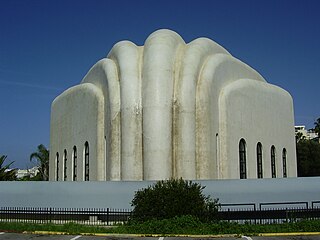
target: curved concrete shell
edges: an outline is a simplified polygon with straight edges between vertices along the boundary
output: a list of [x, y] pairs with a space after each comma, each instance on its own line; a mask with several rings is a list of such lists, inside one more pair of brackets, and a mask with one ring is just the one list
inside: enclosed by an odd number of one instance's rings
[[[272, 177], [296, 177], [296, 162], [292, 98], [285, 90], [267, 83], [262, 76], [249, 66], [234, 57], [221, 46], [207, 38], [199, 38], [187, 44], [177, 33], [169, 30], [158, 30], [150, 35], [142, 47], [128, 41], [121, 41], [113, 47], [107, 57], [97, 62], [90, 70], [79, 85], [67, 90], [55, 99], [52, 105], [51, 122], [50, 167], [50, 180], [67, 181], [96, 180], [155, 180], [172, 178], [197, 179], [226, 179]], [[256, 152], [258, 143], [263, 147], [263, 151]], [[240, 141], [245, 143], [245, 148], [239, 148]]]

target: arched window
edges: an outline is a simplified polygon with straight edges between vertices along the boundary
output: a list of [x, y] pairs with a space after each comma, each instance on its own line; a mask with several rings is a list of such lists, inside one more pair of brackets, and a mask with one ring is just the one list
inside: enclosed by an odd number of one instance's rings
[[77, 149], [75, 145], [73, 148], [73, 181], [77, 181]]
[[257, 177], [259, 178], [263, 178], [263, 174], [262, 159], [262, 144], [259, 142], [257, 145], [257, 150], [256, 148], [257, 156]]
[[283, 168], [283, 177], [286, 178], [287, 176], [287, 163], [286, 165], [287, 152], [285, 148], [283, 148], [282, 154]]
[[271, 151], [271, 166], [272, 178], [276, 178], [276, 167], [275, 160], [276, 156], [275, 152], [275, 148], [272, 144]]
[[246, 143], [244, 139], [241, 139], [239, 143], [239, 165], [240, 175], [240, 179], [245, 179], [247, 178], [246, 167]]
[[67, 150], [64, 150], [64, 181], [68, 180], [67, 179]]
[[85, 142], [85, 159], [84, 157], [85, 161], [85, 181], [89, 181], [89, 146], [88, 142]]
[[57, 151], [56, 156], [56, 181], [60, 180], [59, 179], [59, 154]]

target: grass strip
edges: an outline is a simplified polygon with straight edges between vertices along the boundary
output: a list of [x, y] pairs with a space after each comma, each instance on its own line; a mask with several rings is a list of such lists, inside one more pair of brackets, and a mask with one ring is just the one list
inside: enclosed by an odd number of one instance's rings
[[225, 222], [211, 223], [204, 223], [193, 217], [186, 216], [171, 219], [159, 220], [152, 220], [141, 223], [131, 221], [128, 224], [111, 227], [94, 226], [77, 224], [78, 223], [68, 223], [63, 225], [49, 224], [17, 223], [13, 222], [0, 222], [0, 231], [25, 232], [45, 231], [54, 232], [63, 232], [69, 234], [75, 234], [88, 233], [94, 234], [99, 233], [122, 234], [135, 234], [150, 235], [154, 234], [167, 235], [211, 235], [226, 234], [249, 235], [257, 235], [265, 233], [289, 233], [316, 232], [320, 232], [320, 220], [304, 220], [296, 222], [277, 224], [256, 225], [252, 224], [242, 224]]

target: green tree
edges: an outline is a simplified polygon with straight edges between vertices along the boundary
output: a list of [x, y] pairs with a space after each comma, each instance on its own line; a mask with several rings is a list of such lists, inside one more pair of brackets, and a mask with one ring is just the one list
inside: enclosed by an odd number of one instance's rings
[[296, 146], [297, 150], [297, 159], [298, 175], [299, 177], [320, 176], [320, 145], [318, 142], [311, 140], [305, 140], [307, 139], [297, 142]]
[[204, 187], [198, 183], [194, 183], [190, 181], [186, 181], [182, 179], [170, 179], [172, 180], [159, 181], [153, 185], [135, 192], [131, 205], [134, 208], [132, 214], [132, 219], [138, 221], [144, 221], [154, 219], [168, 219], [176, 217], [189, 215], [197, 217], [203, 221], [213, 220], [218, 209], [219, 205], [217, 199], [212, 200], [209, 196], [204, 196], [203, 191]]
[[15, 169], [10, 169], [10, 165], [11, 166], [13, 162], [10, 163], [6, 165], [4, 165], [5, 159], [6, 161], [7, 156], [3, 155], [1, 156], [0, 157], [0, 181], [13, 181], [17, 179], [16, 174], [17, 170]]
[[38, 175], [33, 179], [37, 180], [48, 181], [49, 167], [49, 150], [42, 144], [41, 144], [37, 147], [37, 151], [32, 153], [30, 156], [30, 161], [34, 160], [35, 159], [38, 165], [38, 169], [39, 171]]
[[315, 125], [314, 130], [318, 135], [319, 138], [320, 136], [320, 116], [314, 123]]
[[297, 143], [302, 140], [305, 140], [305, 136], [303, 136], [303, 133], [299, 132], [297, 132], [295, 138], [296, 136], [296, 143]]

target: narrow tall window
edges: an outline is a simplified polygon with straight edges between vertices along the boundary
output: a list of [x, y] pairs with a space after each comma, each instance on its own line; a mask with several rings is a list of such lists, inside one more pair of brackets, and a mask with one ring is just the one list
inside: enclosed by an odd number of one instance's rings
[[73, 148], [73, 181], [77, 181], [77, 149], [75, 145]]
[[275, 152], [275, 148], [272, 144], [271, 151], [271, 166], [272, 178], [276, 178], [276, 168], [275, 159], [276, 157]]
[[67, 179], [67, 150], [64, 150], [64, 181], [68, 180]]
[[257, 150], [256, 148], [257, 154], [257, 177], [259, 178], [263, 178], [263, 174], [262, 161], [262, 144], [259, 142], [257, 145]]
[[247, 178], [246, 167], [246, 143], [244, 139], [241, 139], [239, 143], [239, 165], [240, 175], [240, 179], [245, 179]]
[[59, 154], [57, 151], [56, 156], [56, 181], [60, 180], [59, 179]]
[[88, 142], [85, 142], [85, 181], [89, 181], [89, 146]]
[[287, 163], [286, 165], [287, 152], [285, 148], [284, 147], [282, 153], [283, 167], [283, 177], [286, 178], [287, 176]]

